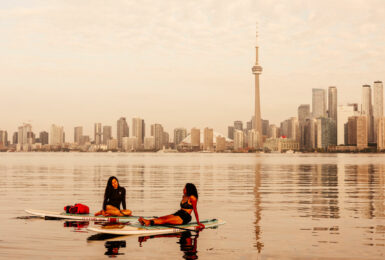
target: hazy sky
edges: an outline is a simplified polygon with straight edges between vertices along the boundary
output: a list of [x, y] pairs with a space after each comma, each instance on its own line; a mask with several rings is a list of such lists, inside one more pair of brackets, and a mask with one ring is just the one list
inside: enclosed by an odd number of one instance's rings
[[260, 64], [263, 68], [261, 79], [261, 117], [277, 124], [290, 116], [297, 116], [297, 107], [301, 104], [311, 104], [311, 89], [336, 85], [338, 90], [338, 103], [361, 102], [361, 84], [371, 84], [376, 80], [385, 81], [385, 0], [325, 0], [321, 1], [297, 0], [278, 1], [268, 0], [205, 0], [132, 1], [64, 0], [29, 1], [1, 0], [0, 5], [0, 129], [8, 130], [10, 135], [24, 122], [31, 122], [34, 131], [48, 130], [52, 123], [64, 126], [68, 138], [72, 139], [74, 126], [83, 125], [86, 133], [92, 135], [94, 121], [113, 126], [113, 134], [116, 138], [116, 120], [122, 116], [126, 117], [131, 128], [131, 117], [138, 116], [144, 118], [147, 125], [160, 122], [171, 135], [174, 127], [213, 127], [215, 131], [227, 134], [227, 127], [235, 120], [249, 120], [253, 112], [254, 83], [251, 68], [254, 63], [256, 21], [259, 28]]

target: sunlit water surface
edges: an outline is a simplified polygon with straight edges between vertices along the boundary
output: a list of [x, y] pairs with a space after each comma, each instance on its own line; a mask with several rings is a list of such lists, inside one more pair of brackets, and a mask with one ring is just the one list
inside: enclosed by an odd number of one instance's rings
[[[7, 258], [98, 258], [107, 258], [113, 254], [118, 258], [143, 259], [257, 259], [385, 259], [385, 185], [385, 155], [333, 154], [195, 154], [105, 153], [0, 153], [0, 258]], [[201, 219], [223, 218], [228, 223], [216, 229], [206, 229], [197, 236], [193, 233], [174, 236], [146, 237], [128, 236], [90, 240], [95, 234], [86, 230], [87, 222], [80, 225], [59, 220], [28, 219], [16, 218], [29, 215], [23, 211], [28, 208], [61, 211], [64, 206], [78, 202], [89, 205], [93, 213], [101, 208], [106, 180], [114, 174], [127, 191], [127, 206], [137, 215], [162, 215], [172, 213], [178, 209], [184, 184], [190, 182], [197, 184], [199, 195], [198, 210]]]

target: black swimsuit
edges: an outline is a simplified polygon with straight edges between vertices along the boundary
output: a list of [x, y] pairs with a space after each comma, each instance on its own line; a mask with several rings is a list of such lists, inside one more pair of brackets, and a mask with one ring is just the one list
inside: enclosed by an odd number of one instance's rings
[[181, 209], [176, 212], [172, 215], [177, 216], [178, 216], [182, 219], [183, 223], [181, 224], [186, 224], [190, 222], [192, 218], [191, 219], [191, 215], [186, 211], [182, 209], [193, 209], [193, 206], [186, 201], [187, 202], [182, 203], [182, 202], [180, 203]]
[[110, 205], [115, 207], [120, 210], [120, 204], [122, 204], [123, 209], [126, 209], [126, 201], [125, 199], [126, 191], [124, 187], [118, 187], [117, 189], [113, 189], [105, 196], [103, 204], [103, 210], [106, 210], [106, 205]]

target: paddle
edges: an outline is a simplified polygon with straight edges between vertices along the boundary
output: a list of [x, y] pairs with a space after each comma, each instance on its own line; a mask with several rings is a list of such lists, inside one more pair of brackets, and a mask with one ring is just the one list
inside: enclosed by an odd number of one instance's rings
[[176, 226], [176, 225], [161, 224], [159, 225], [155, 225], [153, 226], [167, 227], [171, 228], [178, 229], [185, 231], [191, 231], [199, 233], [201, 231], [199, 230], [193, 229], [189, 229]]

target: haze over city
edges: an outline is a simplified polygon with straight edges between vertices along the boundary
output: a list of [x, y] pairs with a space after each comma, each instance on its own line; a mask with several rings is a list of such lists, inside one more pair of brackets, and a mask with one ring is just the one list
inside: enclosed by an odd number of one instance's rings
[[16, 1], [1, 1], [0, 6], [0, 32], [5, 40], [0, 42], [2, 76], [0, 82], [2, 97], [0, 104], [1, 129], [5, 129], [12, 133], [24, 122], [30, 122], [36, 132], [49, 129], [52, 123], [63, 125], [71, 140], [74, 126], [83, 125], [87, 134], [92, 134], [94, 122], [115, 126], [116, 120], [123, 116], [129, 120], [136, 116], [144, 118], [148, 124], [161, 123], [169, 133], [176, 127], [211, 127], [224, 134], [234, 120], [249, 121], [254, 111], [254, 80], [251, 70], [255, 57], [255, 34], [257, 21], [259, 36], [259, 59], [264, 71], [260, 78], [262, 118], [276, 124], [291, 116], [296, 116], [298, 105], [311, 103], [312, 88], [325, 88], [336, 85], [339, 93], [338, 103], [361, 102], [361, 85], [384, 79], [385, 71], [385, 3], [381, 1], [291, 1], [228, 1], [190, 2], [170, 1], [155, 2], [145, 1], [114, 1], [113, 5], [100, 1]]

